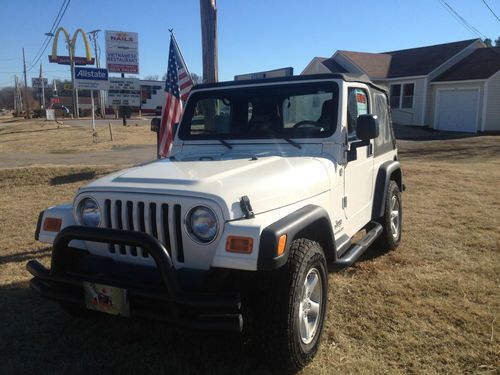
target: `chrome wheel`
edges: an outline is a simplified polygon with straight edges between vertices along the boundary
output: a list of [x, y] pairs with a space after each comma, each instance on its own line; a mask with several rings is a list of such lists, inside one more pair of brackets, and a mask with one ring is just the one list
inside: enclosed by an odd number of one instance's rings
[[300, 336], [303, 343], [308, 344], [312, 342], [319, 326], [321, 314], [323, 288], [319, 271], [315, 268], [311, 268], [306, 277], [302, 289], [302, 299], [299, 305], [299, 310], [298, 319]]
[[400, 202], [397, 196], [393, 195], [391, 199], [390, 223], [391, 229], [391, 233], [394, 239], [398, 240], [400, 233], [401, 216], [400, 213]]

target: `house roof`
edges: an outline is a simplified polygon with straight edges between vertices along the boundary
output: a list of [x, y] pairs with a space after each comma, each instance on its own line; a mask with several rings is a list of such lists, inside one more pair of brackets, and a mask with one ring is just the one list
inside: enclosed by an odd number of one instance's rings
[[[430, 46], [378, 53], [370, 53], [347, 51], [338, 51], [338, 53], [344, 55], [373, 79], [396, 78], [400, 77], [426, 75], [428, 74], [465, 48], [479, 39], [471, 39], [462, 41]], [[330, 62], [334, 62], [333, 57], [322, 62], [326, 67]]]
[[492, 47], [490, 48], [480, 48], [474, 51], [473, 53], [462, 60], [435, 79], [433, 81], [456, 81], [463, 80], [486, 79], [490, 77], [500, 70], [500, 47]]
[[321, 61], [321, 63], [325, 66], [333, 73], [347, 73], [347, 70], [344, 68], [342, 66], [332, 59], [328, 59], [326, 58]]
[[360, 68], [369, 76], [373, 78], [384, 78], [388, 76], [391, 63], [391, 56], [386, 54], [376, 53], [369, 53], [339, 50], [338, 53], [344, 55], [356, 65]]

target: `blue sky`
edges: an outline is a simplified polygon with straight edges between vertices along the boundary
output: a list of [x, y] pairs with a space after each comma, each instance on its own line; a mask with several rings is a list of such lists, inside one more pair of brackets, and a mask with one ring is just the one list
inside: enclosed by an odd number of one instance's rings
[[[228, 80], [239, 74], [290, 66], [299, 74], [313, 56], [330, 56], [338, 49], [372, 52], [380, 52], [475, 38], [476, 37], [453, 17], [438, 0], [405, 1], [401, 0], [366, 0], [350, 1], [316, 0], [303, 1], [287, 0], [218, 0], [218, 43], [220, 80]], [[94, 29], [133, 31], [139, 33], [140, 65], [140, 77], [157, 74], [162, 76], [166, 68], [169, 38], [168, 28], [173, 28], [190, 72], [202, 73], [199, 0], [168, 1], [112, 0], [72, 0], [61, 23], [71, 33], [79, 27], [87, 31]], [[31, 63], [64, 0], [1, 0], [2, 22], [0, 28], [0, 87], [12, 84], [14, 74], [22, 75], [22, 47], [26, 48], [27, 62]], [[481, 0], [446, 0], [456, 11], [481, 33], [493, 40], [500, 36], [500, 23], [490, 12]], [[49, 46], [42, 59], [48, 79], [69, 77], [69, 67], [48, 63]], [[495, 13], [500, 17], [500, 0], [486, 0]], [[77, 55], [83, 55], [83, 44], [80, 39], [77, 46]], [[30, 70], [28, 78], [38, 75], [38, 66]], [[100, 43], [104, 53], [104, 40], [101, 34]], [[61, 38], [59, 53], [64, 52]]]

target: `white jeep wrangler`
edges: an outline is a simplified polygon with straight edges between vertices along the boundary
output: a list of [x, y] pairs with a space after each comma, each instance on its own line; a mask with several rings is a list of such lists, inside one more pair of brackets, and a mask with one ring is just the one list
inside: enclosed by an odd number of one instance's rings
[[[264, 354], [282, 367], [298, 369], [311, 360], [318, 348], [328, 307], [328, 269], [349, 266], [373, 243], [386, 250], [395, 249], [401, 241], [403, 184], [386, 92], [363, 76], [337, 74], [301, 76], [198, 85], [192, 90], [181, 121], [176, 129], [170, 157], [115, 173], [80, 188], [72, 204], [51, 207], [40, 214], [36, 235], [37, 240], [53, 244], [51, 270], [32, 260], [26, 266], [32, 275], [31, 288], [44, 297], [59, 302], [64, 309], [73, 313], [97, 311], [126, 316], [150, 317], [200, 329], [248, 331], [255, 333]], [[354, 243], [351, 239], [361, 230], [364, 236]]]

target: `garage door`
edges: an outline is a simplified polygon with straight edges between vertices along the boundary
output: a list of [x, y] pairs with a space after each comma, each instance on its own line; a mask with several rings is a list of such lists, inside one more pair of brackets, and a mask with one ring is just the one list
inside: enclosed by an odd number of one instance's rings
[[477, 130], [477, 117], [479, 101], [479, 89], [465, 89], [461, 90], [438, 90], [438, 102], [437, 127], [439, 130], [463, 132], [471, 132], [475, 133]]

